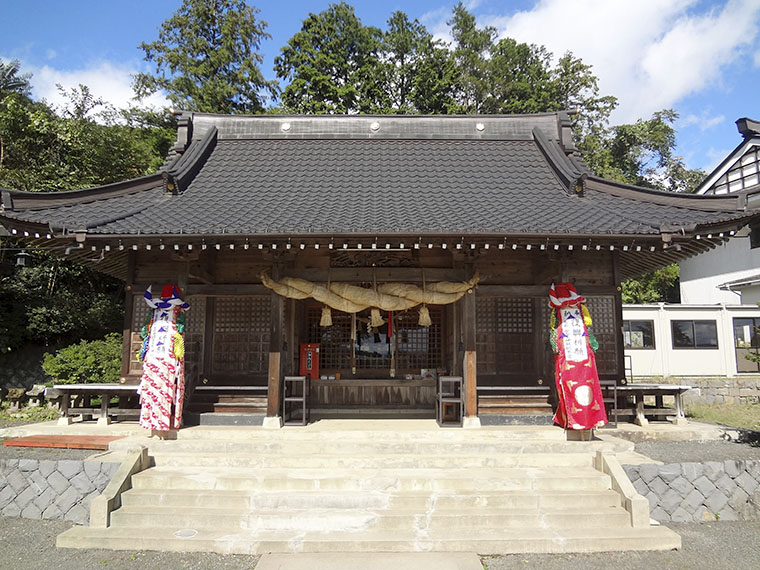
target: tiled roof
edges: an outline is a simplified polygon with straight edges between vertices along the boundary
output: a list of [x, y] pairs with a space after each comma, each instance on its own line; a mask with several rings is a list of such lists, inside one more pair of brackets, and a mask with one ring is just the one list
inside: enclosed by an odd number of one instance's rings
[[[104, 235], [228, 234], [249, 236], [314, 234], [509, 235], [656, 235], [668, 231], [688, 231], [745, 218], [750, 214], [737, 207], [738, 199], [678, 196], [614, 184], [589, 176], [581, 162], [569, 158], [567, 132], [559, 114], [522, 117], [390, 118], [356, 117], [218, 117], [203, 115], [195, 117], [195, 130], [188, 126], [186, 151], [172, 161], [164, 175], [143, 180], [131, 190], [127, 182], [112, 192], [97, 189], [79, 191], [67, 202], [65, 192], [46, 201], [25, 193], [5, 192], [0, 218]], [[380, 125], [373, 135], [374, 122]]]

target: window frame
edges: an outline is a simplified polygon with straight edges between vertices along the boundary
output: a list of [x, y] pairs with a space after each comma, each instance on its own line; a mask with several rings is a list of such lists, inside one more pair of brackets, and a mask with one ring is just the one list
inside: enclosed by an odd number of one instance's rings
[[[713, 319], [670, 319], [671, 337], [672, 350], [719, 350], [720, 346], [720, 339], [718, 333], [717, 320]], [[715, 334], [715, 346], [697, 346], [696, 324], [710, 324], [713, 326]], [[690, 323], [693, 342], [692, 346], [677, 346], [675, 330], [676, 323]]]
[[[657, 346], [654, 320], [650, 319], [623, 319], [623, 338], [624, 350], [656, 350]], [[632, 346], [630, 342], [630, 333], [635, 332], [631, 330], [631, 323], [648, 323], [651, 331], [651, 345], [636, 346]], [[629, 333], [628, 340], [626, 340], [626, 333]]]

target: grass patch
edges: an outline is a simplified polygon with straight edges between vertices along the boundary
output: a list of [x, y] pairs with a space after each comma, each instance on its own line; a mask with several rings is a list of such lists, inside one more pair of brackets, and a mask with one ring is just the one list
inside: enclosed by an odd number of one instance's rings
[[760, 404], [715, 404], [693, 403], [686, 406], [686, 412], [687, 416], [696, 420], [704, 421], [742, 428], [755, 430], [760, 429]]
[[9, 413], [8, 408], [9, 404], [5, 401], [0, 409], [0, 420], [9, 423], [39, 423], [57, 419], [61, 416], [59, 412], [56, 408], [52, 408], [45, 406], [39, 407], [27, 407], [23, 408], [17, 412]]

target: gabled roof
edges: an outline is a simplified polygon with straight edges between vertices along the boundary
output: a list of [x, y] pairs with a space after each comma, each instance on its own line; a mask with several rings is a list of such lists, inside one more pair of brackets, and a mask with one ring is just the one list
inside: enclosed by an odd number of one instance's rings
[[706, 195], [718, 195], [741, 192], [748, 193], [754, 193], [760, 190], [760, 122], [745, 118], [741, 118], [736, 121], [738, 131], [743, 137], [742, 142], [706, 177], [696, 190], [695, 194]]
[[[11, 228], [60, 236], [75, 234], [98, 240], [151, 239], [191, 239], [203, 236], [270, 240], [304, 237], [398, 236], [509, 240], [521, 244], [536, 240], [601, 240], [638, 247], [682, 240], [687, 251], [667, 251], [649, 255], [644, 265], [665, 263], [710, 248], [757, 213], [747, 209], [742, 196], [696, 196], [660, 192], [611, 182], [591, 175], [572, 144], [569, 119], [566, 113], [508, 116], [228, 116], [188, 113], [181, 116], [177, 141], [161, 172], [136, 180], [74, 192], [48, 193], [2, 191], [0, 222]], [[701, 243], [684, 239], [703, 234]]]

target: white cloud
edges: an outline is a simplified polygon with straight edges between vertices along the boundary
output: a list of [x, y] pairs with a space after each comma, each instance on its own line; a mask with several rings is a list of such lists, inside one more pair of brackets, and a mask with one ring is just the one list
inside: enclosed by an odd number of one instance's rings
[[756, 51], [754, 55], [754, 66], [760, 68], [760, 51]]
[[[57, 89], [56, 83], [69, 90], [81, 84], [88, 86], [93, 95], [100, 98], [118, 108], [125, 108], [129, 106], [134, 106], [138, 103], [133, 100], [132, 82], [131, 75], [137, 73], [137, 70], [127, 65], [121, 65], [108, 62], [101, 62], [84, 69], [74, 70], [60, 70], [47, 65], [40, 68], [24, 67], [33, 73], [31, 81], [35, 98], [43, 98], [49, 103], [58, 108], [64, 105], [65, 101]], [[139, 106], [158, 107], [169, 106], [168, 102], [162, 95], [156, 94], [142, 101]]]
[[701, 131], [705, 131], [711, 128], [719, 125], [725, 122], [725, 115], [709, 116], [709, 112], [705, 111], [699, 115], [693, 114], [693, 113], [679, 119], [677, 125], [678, 128], [683, 128], [695, 125], [699, 126]]
[[569, 50], [593, 67], [593, 71], [599, 78], [601, 93], [616, 95], [620, 102], [612, 122], [631, 122], [638, 118], [647, 118], [656, 110], [672, 107], [682, 98], [712, 85], [720, 85], [721, 69], [746, 51], [757, 38], [760, 15], [760, 2], [756, 0], [732, 0], [707, 10], [698, 0], [673, 0], [666, 2], [659, 0], [539, 0], [531, 10], [508, 15], [499, 14], [478, 18], [479, 25], [495, 25], [502, 36], [509, 36], [523, 42], [544, 45], [557, 56]]

